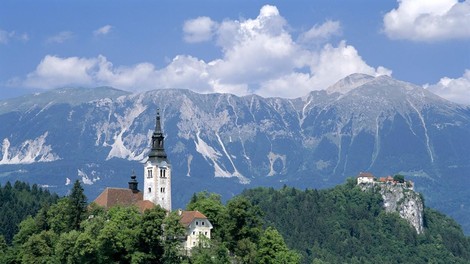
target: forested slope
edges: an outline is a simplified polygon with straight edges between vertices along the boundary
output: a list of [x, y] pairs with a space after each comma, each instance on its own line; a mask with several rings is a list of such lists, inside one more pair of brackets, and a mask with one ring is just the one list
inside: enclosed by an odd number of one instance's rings
[[349, 180], [347, 184], [341, 185], [331, 189], [323, 190], [315, 190], [309, 189], [302, 191], [294, 188], [286, 187], [279, 190], [264, 188], [246, 190], [242, 195], [248, 198], [255, 206], [259, 206], [264, 214], [265, 225], [273, 226], [281, 233], [289, 247], [303, 253], [303, 263], [351, 263], [470, 263], [470, 247], [469, 238], [465, 237], [460, 227], [455, 221], [436, 211], [425, 207], [424, 214], [424, 221], [425, 229], [424, 234], [418, 236], [414, 229], [396, 213], [385, 213], [382, 207], [382, 199], [379, 193], [363, 192], [357, 187], [354, 180]]
[[[59, 199], [54, 195], [23, 183], [1, 187], [3, 209], [7, 202], [17, 204], [15, 213], [35, 215], [26, 218], [20, 223], [11, 245], [7, 245], [0, 234], [0, 263], [185, 263], [217, 264], [222, 263], [374, 263], [470, 263], [470, 240], [464, 236], [460, 227], [454, 220], [432, 209], [424, 208], [424, 233], [420, 234], [396, 213], [386, 213], [382, 207], [383, 202], [380, 194], [373, 191], [361, 191], [352, 179], [345, 184], [326, 190], [307, 189], [302, 191], [288, 186], [278, 190], [271, 188], [260, 188], [247, 190], [223, 204], [220, 195], [203, 192], [194, 194], [187, 206], [186, 210], [199, 210], [207, 216], [214, 227], [211, 238], [202, 244], [207, 246], [196, 247], [188, 257], [182, 250], [180, 238], [186, 237], [184, 227], [180, 225], [177, 211], [169, 214], [159, 207], [140, 213], [135, 207], [114, 207], [107, 211], [93, 205], [87, 206], [82, 186], [76, 181], [68, 196]], [[42, 209], [29, 209], [31, 204], [43, 204]], [[22, 202], [16, 202], [12, 197], [23, 197]], [[26, 198], [33, 193], [42, 195]], [[7, 225], [1, 225], [3, 231]]]
[[40, 208], [48, 204], [56, 203], [58, 197], [56, 194], [52, 194], [47, 190], [42, 189], [35, 184], [31, 186], [26, 183], [17, 181], [12, 185], [9, 181], [3, 186], [0, 185], [0, 235], [3, 235], [7, 244], [11, 243], [13, 236], [18, 230], [18, 224], [29, 215], [34, 216]]

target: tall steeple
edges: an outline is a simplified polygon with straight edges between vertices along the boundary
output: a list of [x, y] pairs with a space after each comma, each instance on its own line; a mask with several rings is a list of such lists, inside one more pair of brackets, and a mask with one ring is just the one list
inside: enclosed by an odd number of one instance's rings
[[164, 149], [164, 138], [161, 126], [160, 113], [158, 109], [157, 110], [155, 130], [152, 135], [151, 145], [151, 149], [146, 162], [144, 165], [144, 182], [143, 199], [148, 200], [168, 211], [171, 211], [171, 166]]
[[160, 113], [159, 109], [157, 109], [156, 122], [155, 131], [153, 132], [152, 139], [152, 145], [151, 150], [148, 156], [149, 160], [160, 161], [166, 161], [167, 159], [167, 155], [164, 149], [164, 138], [163, 133], [161, 128]]

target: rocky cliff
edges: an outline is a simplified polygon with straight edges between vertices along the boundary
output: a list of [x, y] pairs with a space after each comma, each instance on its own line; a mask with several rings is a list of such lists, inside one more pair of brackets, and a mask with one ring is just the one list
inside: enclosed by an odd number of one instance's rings
[[386, 212], [398, 212], [400, 216], [416, 229], [417, 233], [420, 234], [424, 231], [423, 226], [423, 215], [424, 205], [421, 196], [411, 188], [407, 187], [406, 184], [394, 183], [366, 183], [364, 184], [360, 184], [362, 190], [367, 190], [378, 191], [381, 195], [383, 199], [383, 205]]

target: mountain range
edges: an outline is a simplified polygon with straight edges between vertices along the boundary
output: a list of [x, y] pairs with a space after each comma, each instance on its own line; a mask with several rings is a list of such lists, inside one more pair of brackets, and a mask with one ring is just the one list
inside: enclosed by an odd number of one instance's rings
[[173, 168], [173, 207], [183, 207], [195, 191], [206, 190], [222, 194], [227, 199], [247, 188], [258, 186], [281, 186], [286, 185], [303, 188], [324, 188], [333, 186], [366, 170], [377, 176], [400, 174], [415, 182], [415, 189], [425, 194], [427, 205], [438, 209], [454, 217], [470, 234], [470, 195], [467, 191], [470, 185], [470, 108], [447, 101], [419, 86], [384, 76], [375, 77], [362, 74], [352, 74], [323, 91], [313, 91], [301, 98], [264, 98], [256, 95], [240, 96], [229, 94], [200, 94], [187, 90], [169, 89], [130, 93], [108, 87], [88, 88], [63, 88], [0, 101], [0, 182], [20, 180], [39, 184], [61, 194], [66, 194], [75, 179], [81, 179], [91, 201], [106, 187], [126, 187], [133, 170], [143, 179], [143, 163], [149, 150], [150, 138], [154, 128], [157, 109], [161, 112], [166, 151]]

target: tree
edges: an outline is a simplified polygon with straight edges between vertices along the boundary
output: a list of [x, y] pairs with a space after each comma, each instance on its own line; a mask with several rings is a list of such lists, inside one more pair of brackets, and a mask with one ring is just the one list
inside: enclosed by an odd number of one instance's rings
[[220, 195], [204, 191], [193, 195], [190, 202], [187, 206], [187, 210], [197, 210], [203, 213], [210, 221], [213, 227], [211, 235], [212, 238], [215, 239], [223, 240], [223, 230], [225, 229], [224, 225], [227, 219], [227, 212], [226, 208], [222, 203]]
[[55, 260], [59, 263], [71, 264], [80, 263], [77, 258], [77, 254], [75, 246], [80, 233], [76, 230], [72, 230], [71, 232], [65, 233], [60, 234], [58, 241], [55, 246], [54, 253], [55, 251]]
[[74, 225], [72, 208], [70, 200], [67, 197], [59, 199], [57, 203], [52, 205], [47, 212], [47, 224], [52, 230], [58, 234], [65, 232], [68, 232], [74, 229], [75, 225]]
[[27, 264], [31, 263], [32, 264], [44, 263], [45, 264], [53, 263], [54, 254], [54, 250], [55, 244], [57, 240], [57, 235], [52, 231], [42, 231], [41, 233], [30, 236], [26, 242], [22, 245], [18, 256], [22, 263]]
[[180, 217], [177, 212], [171, 212], [165, 219], [163, 222], [163, 241], [164, 253], [162, 259], [164, 263], [170, 263], [174, 264], [181, 263], [182, 259], [182, 242], [185, 237], [185, 230], [184, 226], [179, 223]]
[[35, 220], [30, 216], [29, 216], [19, 224], [19, 229], [18, 233], [14, 235], [13, 241], [14, 245], [19, 247], [20, 246], [24, 244], [29, 238], [31, 236], [40, 232], [41, 231], [37, 226]]
[[111, 208], [110, 208], [107, 214], [107, 221], [104, 222], [104, 226], [99, 232], [96, 242], [99, 250], [99, 253], [105, 263], [116, 262], [130, 262], [133, 253], [139, 250], [138, 242], [139, 244], [139, 237], [141, 233], [141, 226], [140, 224], [142, 220], [141, 214], [133, 207], [122, 207], [116, 206]]
[[86, 211], [87, 201], [87, 199], [84, 193], [84, 190], [79, 181], [80, 180], [76, 180], [70, 194], [68, 198], [70, 202], [71, 210], [71, 217], [70, 215], [71, 220], [72, 228], [76, 230], [80, 229], [80, 222], [84, 219]]
[[404, 183], [405, 181], [405, 180], [404, 176], [400, 174], [396, 174], [396, 176], [395, 174], [393, 178], [395, 182], [396, 181], [400, 183]]
[[276, 229], [272, 227], [268, 227], [264, 232], [260, 239], [258, 250], [258, 254], [257, 263], [263, 264], [290, 263], [300, 263], [300, 255], [297, 253], [288, 249], [287, 245], [285, 243], [283, 238]]
[[227, 204], [228, 217], [226, 225], [226, 236], [229, 250], [234, 251], [236, 249], [238, 242], [244, 239], [247, 239], [252, 242], [257, 242], [262, 230], [262, 225], [261, 212], [258, 206], [253, 206], [249, 200], [246, 197], [238, 196], [229, 201]]
[[164, 251], [162, 242], [163, 230], [163, 223], [166, 215], [166, 211], [160, 207], [157, 206], [149, 210], [145, 210], [145, 211], [142, 217], [141, 225], [140, 242], [139, 246], [141, 252], [146, 254], [139, 257], [148, 262], [156, 263], [160, 263], [160, 259]]
[[222, 243], [215, 240], [211, 240], [202, 235], [198, 238], [200, 242], [197, 247], [193, 248], [191, 252], [191, 264], [226, 264], [231, 263], [228, 254], [228, 250]]

